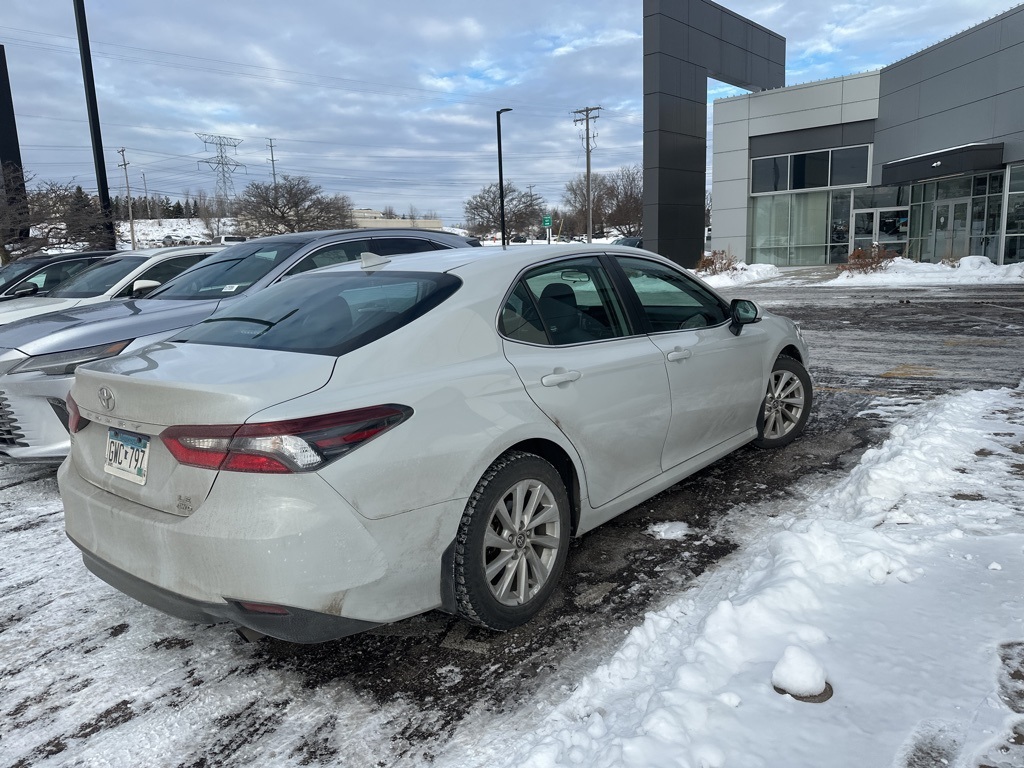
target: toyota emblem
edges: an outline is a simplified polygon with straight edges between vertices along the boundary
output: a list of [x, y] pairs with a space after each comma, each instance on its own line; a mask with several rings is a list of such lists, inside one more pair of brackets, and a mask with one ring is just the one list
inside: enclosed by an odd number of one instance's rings
[[101, 406], [108, 411], [112, 411], [114, 407], [115, 403], [114, 397], [112, 391], [108, 388], [104, 386], [98, 390], [98, 399]]

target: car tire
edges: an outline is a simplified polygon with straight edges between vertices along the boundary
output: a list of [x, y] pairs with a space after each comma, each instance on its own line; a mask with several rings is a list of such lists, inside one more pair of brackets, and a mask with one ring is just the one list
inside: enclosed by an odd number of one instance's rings
[[536, 455], [513, 451], [503, 455], [490, 466], [471, 495], [459, 525], [454, 554], [454, 588], [458, 615], [466, 620], [493, 630], [504, 631], [524, 624], [539, 612], [555, 588], [565, 563], [570, 535], [569, 501], [563, 480], [553, 466]]
[[780, 356], [775, 362], [757, 420], [758, 437], [753, 443], [760, 448], [775, 448], [787, 445], [802, 433], [808, 420], [812, 403], [812, 383], [809, 375], [801, 362], [786, 356]]

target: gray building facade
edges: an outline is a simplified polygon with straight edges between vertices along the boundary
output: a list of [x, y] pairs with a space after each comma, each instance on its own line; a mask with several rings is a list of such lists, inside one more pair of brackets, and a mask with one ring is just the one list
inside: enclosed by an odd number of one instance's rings
[[879, 248], [920, 261], [936, 262], [981, 254], [1000, 264], [1024, 261], [1024, 5], [1011, 10], [878, 71], [720, 100], [714, 104], [713, 249], [727, 250], [749, 262], [773, 263], [781, 266], [846, 262], [853, 250]]

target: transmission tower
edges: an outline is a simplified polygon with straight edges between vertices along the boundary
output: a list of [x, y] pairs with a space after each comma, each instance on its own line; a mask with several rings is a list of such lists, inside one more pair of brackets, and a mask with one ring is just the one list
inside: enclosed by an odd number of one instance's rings
[[217, 151], [217, 156], [202, 161], [217, 171], [216, 197], [220, 200], [226, 202], [235, 196], [232, 175], [236, 168], [245, 166], [227, 155], [227, 147], [235, 148], [244, 140], [224, 136], [196, 133], [197, 137], [204, 142], [204, 147], [215, 146]]

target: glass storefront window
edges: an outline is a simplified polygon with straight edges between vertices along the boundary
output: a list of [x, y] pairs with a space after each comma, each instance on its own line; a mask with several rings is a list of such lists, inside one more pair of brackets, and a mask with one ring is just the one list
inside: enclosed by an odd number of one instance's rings
[[827, 187], [829, 182], [829, 151], [795, 154], [791, 158], [791, 186], [792, 190]]
[[991, 173], [989, 180], [989, 188], [988, 192], [993, 195], [998, 194], [1002, 195], [1003, 187], [1003, 183], [1004, 175], [1002, 171], [997, 173]]
[[854, 190], [854, 208], [889, 208], [908, 205], [909, 187], [874, 187]]
[[[792, 243], [797, 246], [816, 244], [824, 245], [829, 240], [828, 227], [828, 202], [829, 196], [827, 192], [818, 192], [805, 194], [793, 195], [790, 227]], [[820, 255], [824, 255], [823, 248]]]
[[867, 183], [868, 177], [868, 146], [855, 147], [832, 150], [831, 165], [831, 186], [837, 186]]
[[789, 156], [767, 158], [758, 158], [751, 161], [751, 193], [757, 193], [786, 191], [788, 187], [789, 171]]
[[1000, 230], [1002, 207], [1002, 197], [998, 195], [990, 195], [988, 198], [986, 230], [985, 234], [991, 236], [993, 235], [998, 236]]
[[973, 195], [978, 196], [985, 195], [987, 191], [988, 176], [984, 175], [974, 177]]
[[1009, 189], [1010, 194], [1024, 192], [1024, 165], [1015, 165], [1010, 168]]
[[970, 197], [972, 189], [972, 178], [960, 178], [946, 179], [936, 182], [936, 195], [937, 199], [953, 199]]
[[851, 195], [849, 191], [832, 192], [831, 197], [830, 232], [830, 242], [836, 244], [845, 244], [849, 242], [849, 231], [851, 207]]

